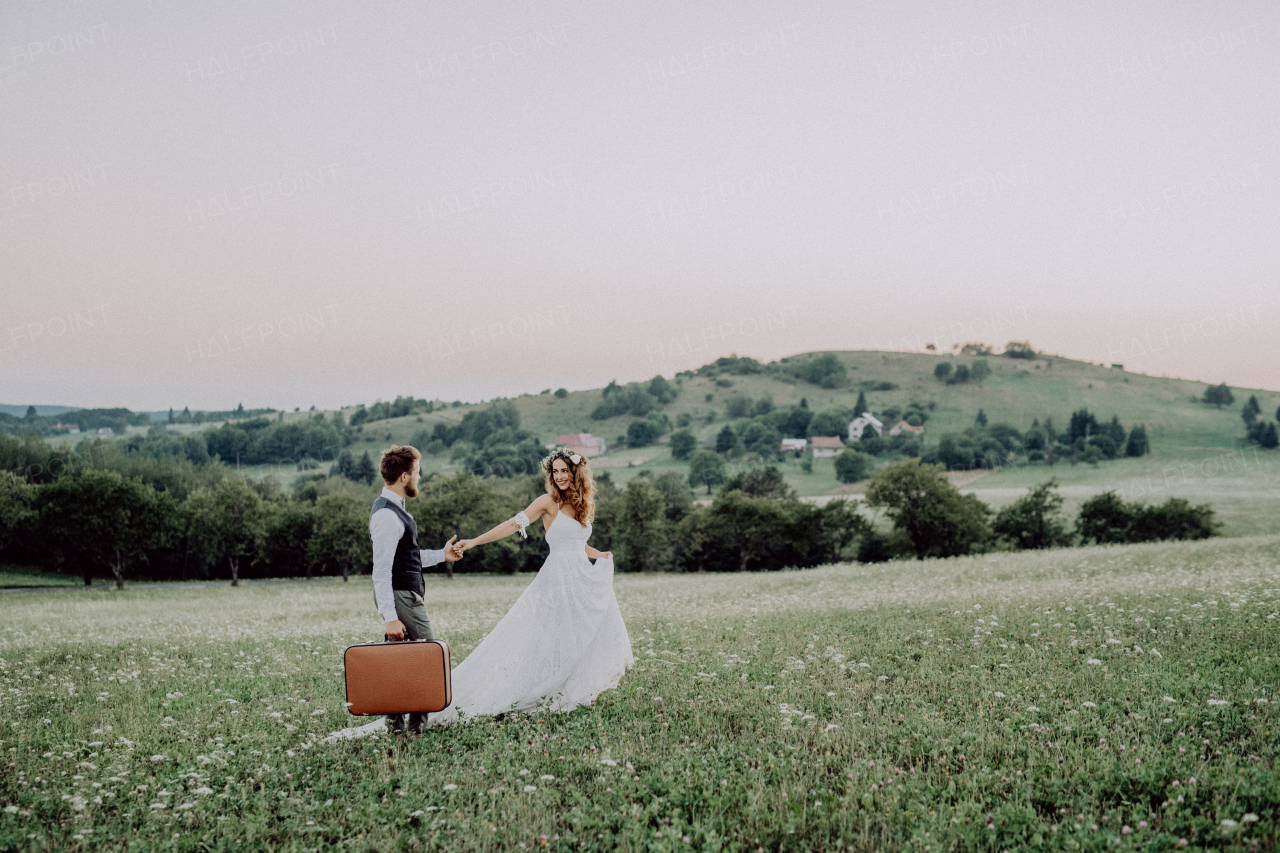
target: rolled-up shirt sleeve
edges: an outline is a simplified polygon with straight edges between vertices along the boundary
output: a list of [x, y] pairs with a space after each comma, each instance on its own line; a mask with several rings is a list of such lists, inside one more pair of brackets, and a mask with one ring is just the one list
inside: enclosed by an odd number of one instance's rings
[[445, 553], [443, 549], [439, 550], [421, 549], [420, 552], [421, 563], [424, 568], [436, 565], [445, 561]]
[[372, 542], [373, 560], [372, 575], [378, 612], [385, 622], [395, 621], [398, 617], [396, 612], [392, 580], [392, 566], [397, 545], [404, 532], [404, 524], [392, 510], [384, 508], [372, 514], [369, 527]]

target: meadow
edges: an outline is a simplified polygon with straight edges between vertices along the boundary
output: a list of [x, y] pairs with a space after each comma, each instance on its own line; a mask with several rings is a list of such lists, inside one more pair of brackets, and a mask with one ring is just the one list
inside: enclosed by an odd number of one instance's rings
[[[10, 592], [0, 596], [0, 756], [0, 850], [770, 850], [1274, 850], [1280, 841], [1276, 740], [1280, 677], [1280, 536], [990, 555], [740, 575], [619, 575], [614, 583], [636, 654], [636, 666], [590, 707], [433, 729], [400, 745], [385, 735], [327, 744], [328, 732], [365, 721], [343, 711], [342, 649], [381, 635], [368, 581], [134, 586], [118, 592], [95, 589]], [[433, 621], [460, 661], [519, 595], [529, 576], [434, 578], [426, 594]]]

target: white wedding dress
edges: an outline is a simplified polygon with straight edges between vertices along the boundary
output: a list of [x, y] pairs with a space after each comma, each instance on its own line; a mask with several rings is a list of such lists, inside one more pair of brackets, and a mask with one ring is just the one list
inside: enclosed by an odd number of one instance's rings
[[[452, 669], [453, 705], [427, 717], [427, 726], [458, 722], [483, 715], [536, 710], [567, 711], [592, 702], [602, 691], [616, 687], [625, 671], [635, 663], [631, 643], [614, 593], [612, 557], [591, 562], [584, 550], [592, 529], [589, 523], [584, 527], [561, 511], [545, 530], [550, 552], [540, 571], [503, 618], [462, 662]], [[358, 737], [387, 730], [383, 716], [366, 725], [333, 732], [326, 741]]]

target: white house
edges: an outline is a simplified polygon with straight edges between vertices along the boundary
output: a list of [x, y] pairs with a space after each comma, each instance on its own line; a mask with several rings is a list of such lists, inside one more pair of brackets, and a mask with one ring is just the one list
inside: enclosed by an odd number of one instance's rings
[[830, 437], [822, 437], [816, 436], [812, 438], [813, 458], [820, 458], [833, 457], [840, 454], [844, 448], [844, 444], [838, 436]]
[[115, 436], [114, 430], [109, 427], [98, 428], [97, 434], [99, 438], [111, 438]]
[[862, 438], [864, 431], [867, 426], [872, 426], [875, 430], [877, 435], [883, 434], [884, 425], [869, 412], [863, 412], [860, 416], [851, 421], [848, 426], [848, 439], [851, 441], [856, 441]]
[[780, 452], [792, 452], [798, 455], [803, 453], [807, 445], [806, 439], [802, 438], [782, 438]]

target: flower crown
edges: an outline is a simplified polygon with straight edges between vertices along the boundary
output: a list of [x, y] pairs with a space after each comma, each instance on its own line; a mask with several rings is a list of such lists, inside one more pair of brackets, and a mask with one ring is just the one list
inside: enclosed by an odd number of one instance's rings
[[575, 466], [580, 464], [583, 458], [579, 453], [570, 451], [567, 447], [560, 446], [552, 450], [551, 453], [542, 460], [541, 465], [545, 471], [550, 471], [553, 461], [558, 458], [563, 458]]

